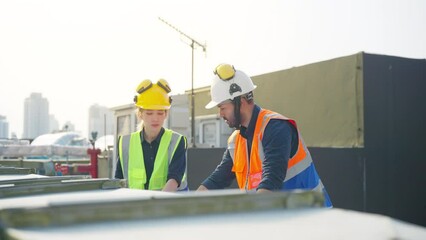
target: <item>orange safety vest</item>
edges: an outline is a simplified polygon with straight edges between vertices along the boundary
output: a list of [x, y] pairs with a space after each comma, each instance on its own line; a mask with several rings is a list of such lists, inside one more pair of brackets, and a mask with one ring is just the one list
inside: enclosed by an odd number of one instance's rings
[[[256, 122], [252, 143], [250, 157], [248, 158], [247, 140], [241, 136], [239, 130], [234, 131], [228, 140], [228, 148], [234, 163], [232, 170], [236, 175], [237, 182], [240, 189], [252, 190], [257, 188], [262, 178], [262, 163], [265, 157], [263, 150], [262, 141], [265, 128], [271, 119], [280, 119], [289, 121], [297, 130], [297, 126], [295, 121], [270, 110], [261, 109]], [[309, 167], [312, 162], [309, 151], [307, 155], [307, 150], [299, 133], [299, 142], [297, 152], [288, 162], [287, 171], [285, 181], [295, 176], [308, 167]]]

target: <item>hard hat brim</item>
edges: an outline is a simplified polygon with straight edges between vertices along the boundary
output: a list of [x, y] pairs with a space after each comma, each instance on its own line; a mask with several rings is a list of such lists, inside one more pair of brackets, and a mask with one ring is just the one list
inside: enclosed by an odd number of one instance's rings
[[218, 103], [214, 101], [210, 101], [205, 107], [207, 109], [211, 109], [219, 105], [221, 103]]

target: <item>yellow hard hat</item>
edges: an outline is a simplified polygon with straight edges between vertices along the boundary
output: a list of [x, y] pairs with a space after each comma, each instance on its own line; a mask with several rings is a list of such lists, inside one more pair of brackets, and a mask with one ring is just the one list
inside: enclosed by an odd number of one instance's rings
[[170, 109], [171, 103], [171, 98], [168, 94], [171, 90], [166, 80], [160, 79], [157, 83], [153, 84], [152, 81], [147, 79], [141, 82], [136, 89], [137, 94], [134, 98], [134, 102], [136, 106], [144, 109], [155, 110], [165, 110]]

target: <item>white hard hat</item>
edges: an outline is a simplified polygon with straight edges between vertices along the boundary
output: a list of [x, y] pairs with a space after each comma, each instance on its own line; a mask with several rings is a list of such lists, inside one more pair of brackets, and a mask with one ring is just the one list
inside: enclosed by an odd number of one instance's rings
[[221, 64], [217, 66], [214, 72], [215, 76], [212, 83], [210, 92], [211, 94], [211, 100], [205, 107], [206, 109], [210, 109], [214, 107], [227, 100], [232, 100], [236, 97], [246, 94], [254, 90], [257, 86], [254, 85], [250, 77], [243, 72], [238, 70], [235, 70], [233, 66], [228, 64]]

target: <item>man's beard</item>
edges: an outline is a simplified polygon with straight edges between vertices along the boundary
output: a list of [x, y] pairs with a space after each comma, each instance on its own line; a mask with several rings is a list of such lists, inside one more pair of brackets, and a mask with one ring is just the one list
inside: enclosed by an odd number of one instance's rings
[[236, 128], [240, 126], [237, 126], [235, 119], [235, 118], [230, 119], [230, 120], [223, 118], [226, 123], [227, 123], [230, 128]]

